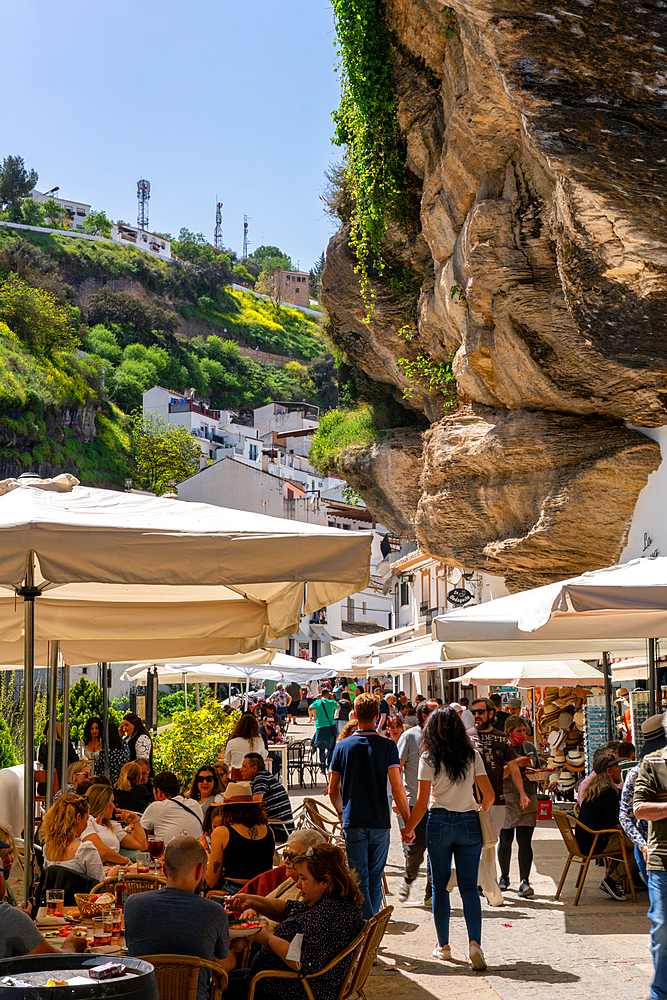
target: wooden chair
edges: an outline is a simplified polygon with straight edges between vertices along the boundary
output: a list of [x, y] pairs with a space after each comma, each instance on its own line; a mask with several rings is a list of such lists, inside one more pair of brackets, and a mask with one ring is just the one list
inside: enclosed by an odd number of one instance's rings
[[159, 954], [153, 955], [141, 956], [141, 960], [150, 963], [154, 968], [159, 990], [160, 1000], [196, 1000], [199, 974], [199, 970], [203, 968], [210, 969], [212, 974], [209, 996], [209, 1000], [221, 1000], [227, 988], [228, 978], [226, 972], [213, 963], [195, 956]]
[[[568, 852], [568, 856], [555, 897], [558, 900], [571, 864], [574, 861], [580, 865], [580, 871], [575, 884], [577, 890], [573, 906], [577, 906], [591, 861], [599, 859], [608, 860], [624, 860], [626, 870], [625, 887], [629, 886], [633, 902], [637, 902], [633, 881], [632, 881], [630, 864], [623, 835], [621, 839], [621, 851], [614, 851], [596, 850], [599, 838], [603, 836], [618, 833], [617, 829], [595, 831], [591, 830], [578, 820], [560, 810], [553, 810], [553, 816]], [[595, 836], [589, 853], [585, 854], [580, 847], [576, 839], [575, 832], [577, 826]]]
[[319, 972], [301, 977], [300, 973], [290, 970], [265, 970], [256, 974], [250, 982], [247, 1000], [254, 1000], [256, 984], [264, 978], [299, 979], [308, 1000], [315, 1000], [311, 984], [321, 976], [331, 971], [347, 956], [351, 956], [351, 962], [336, 995], [336, 1000], [351, 1000], [356, 997], [366, 1000], [364, 989], [394, 907], [388, 906], [368, 920], [357, 937]]
[[[125, 881], [127, 885], [127, 894], [129, 895], [140, 892], [156, 890], [166, 885], [166, 879], [159, 876], [136, 876], [134, 877], [126, 877]], [[118, 878], [107, 878], [95, 886], [90, 892], [92, 894], [110, 891], [112, 894]]]

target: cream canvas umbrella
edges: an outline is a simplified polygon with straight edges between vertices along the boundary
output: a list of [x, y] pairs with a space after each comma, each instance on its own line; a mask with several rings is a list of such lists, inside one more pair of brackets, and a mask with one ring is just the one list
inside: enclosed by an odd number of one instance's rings
[[580, 660], [561, 660], [555, 661], [485, 661], [453, 680], [464, 685], [509, 685], [522, 688], [529, 688], [550, 685], [564, 686], [589, 685], [604, 686], [604, 677], [602, 672]]
[[348, 532], [203, 504], [81, 487], [73, 476], [63, 475], [52, 481], [30, 477], [0, 482], [0, 583], [24, 599], [24, 620], [26, 713], [25, 754], [25, 795], [26, 897], [29, 892], [32, 860], [33, 780], [29, 764], [33, 754], [32, 700], [34, 673], [35, 605], [46, 590], [71, 583], [158, 586], [228, 587], [245, 597], [272, 605], [277, 620], [289, 620], [297, 608], [307, 613], [364, 588], [369, 580], [371, 537], [364, 532]]

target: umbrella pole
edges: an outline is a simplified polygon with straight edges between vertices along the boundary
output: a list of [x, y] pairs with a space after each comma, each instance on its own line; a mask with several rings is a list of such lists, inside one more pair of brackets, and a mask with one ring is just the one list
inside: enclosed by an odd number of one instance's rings
[[655, 714], [657, 710], [656, 697], [656, 672], [655, 663], [656, 639], [648, 639], [648, 646], [649, 685], [649, 711], [651, 716]]
[[[68, 664], [63, 663], [63, 694], [64, 698], [63, 715], [63, 746], [69, 741], [69, 710], [70, 706], [69, 702], [70, 686], [70, 669]], [[61, 779], [60, 784], [62, 788], [66, 788], [68, 764], [67, 754], [63, 752], [61, 767]]]
[[102, 681], [103, 715], [103, 757], [104, 775], [109, 778], [109, 716], [108, 693], [107, 677], [108, 671], [108, 663], [102, 661], [101, 665]]
[[17, 591], [24, 601], [24, 692], [25, 714], [24, 753], [24, 901], [29, 901], [32, 897], [34, 877], [34, 827], [35, 823], [34, 746], [34, 600], [41, 593], [34, 585], [34, 554], [31, 550], [28, 555], [24, 585]]
[[533, 729], [533, 737], [535, 741], [535, 745], [538, 746], [537, 735], [536, 714], [535, 693], [535, 689], [534, 685], [531, 689], [531, 718]]
[[249, 700], [249, 685], [250, 677], [249, 672], [246, 676], [246, 686], [244, 706], [246, 711], [248, 710]]
[[200, 696], [199, 683], [195, 683], [195, 702], [196, 710], [199, 711], [201, 706], [200, 705]]
[[603, 652], [602, 656], [604, 680], [605, 706], [607, 721], [607, 734], [610, 741], [616, 737], [613, 716], [611, 681], [611, 674], [610, 657], [608, 652]]
[[49, 701], [47, 774], [46, 809], [50, 809], [53, 803], [54, 798], [56, 724], [58, 687], [58, 651], [59, 645], [57, 641], [48, 641], [48, 653], [50, 672]]
[[184, 705], [186, 712], [188, 708], [188, 701], [187, 680], [187, 676], [185, 672], [183, 674], [184, 700]]

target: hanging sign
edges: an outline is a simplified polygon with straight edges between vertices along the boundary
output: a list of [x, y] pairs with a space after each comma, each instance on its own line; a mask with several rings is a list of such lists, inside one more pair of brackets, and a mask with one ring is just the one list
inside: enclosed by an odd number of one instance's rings
[[456, 605], [464, 605], [474, 598], [474, 594], [463, 588], [456, 588], [447, 593], [447, 600]]

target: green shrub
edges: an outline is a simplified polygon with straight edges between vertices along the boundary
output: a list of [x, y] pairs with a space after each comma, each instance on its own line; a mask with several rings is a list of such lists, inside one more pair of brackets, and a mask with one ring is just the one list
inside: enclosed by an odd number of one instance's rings
[[241, 716], [237, 711], [227, 715], [218, 703], [202, 707], [200, 711], [192, 710], [176, 712], [173, 717], [171, 727], [154, 736], [153, 747], [154, 768], [156, 772], [165, 770], [173, 772], [177, 777], [182, 790], [189, 788], [193, 774], [201, 766], [214, 763], [227, 742], [236, 723]]
[[355, 409], [345, 410], [341, 409], [331, 410], [323, 415], [318, 428], [313, 438], [309, 453], [309, 461], [322, 474], [337, 471], [341, 453], [346, 449], [353, 446], [368, 447], [376, 440], [379, 434], [372, 408], [367, 404], [362, 403]]
[[[83, 736], [84, 729], [87, 721], [90, 717], [96, 716], [103, 720], [103, 694], [101, 688], [96, 684], [83, 678], [70, 688], [69, 697], [69, 738], [76, 747]], [[109, 703], [109, 719], [113, 721], [118, 725], [123, 720], [116, 699], [115, 699]], [[62, 721], [63, 717], [64, 699], [62, 695], [58, 699], [57, 714], [58, 719]]]
[[15, 754], [10, 731], [8, 725], [0, 714], [0, 769], [17, 765], [18, 762]]

